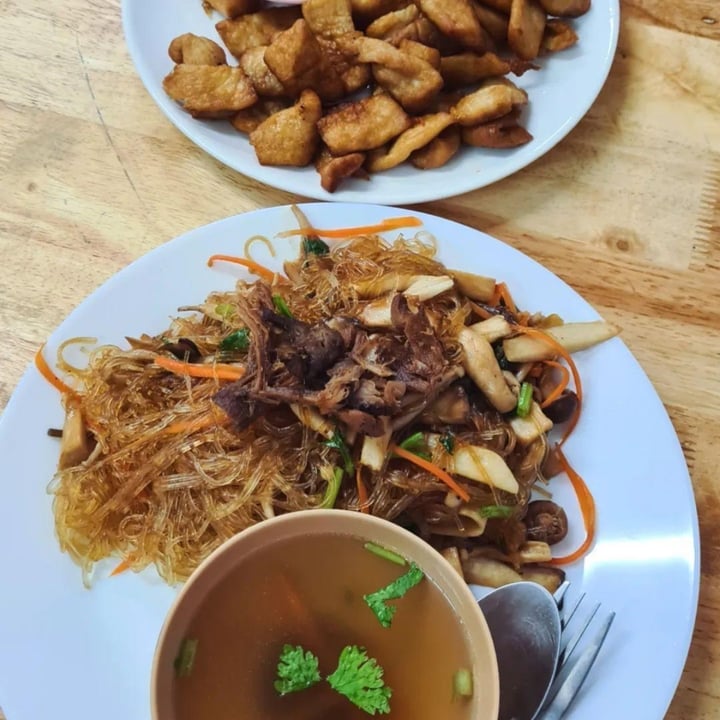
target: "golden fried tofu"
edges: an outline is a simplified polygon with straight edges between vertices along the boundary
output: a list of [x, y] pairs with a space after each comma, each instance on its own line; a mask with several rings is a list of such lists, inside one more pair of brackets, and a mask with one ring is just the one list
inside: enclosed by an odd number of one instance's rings
[[233, 116], [230, 120], [231, 125], [237, 130], [242, 133], [249, 134], [253, 131], [263, 122], [272, 115], [283, 110], [288, 106], [285, 102], [278, 100], [266, 100], [261, 98], [255, 105], [240, 111]]
[[428, 63], [437, 70], [440, 68], [441, 59], [441, 55], [438, 49], [407, 38], [403, 38], [398, 45], [399, 50], [419, 58]]
[[487, 81], [477, 90], [463, 97], [451, 110], [452, 115], [461, 126], [474, 126], [506, 115], [515, 108], [527, 103], [528, 98], [527, 93], [503, 78], [498, 80]]
[[287, 95], [284, 86], [280, 81], [272, 72], [265, 62], [264, 57], [266, 46], [258, 46], [245, 51], [238, 64], [249, 78], [258, 95], [265, 97], [282, 97]]
[[309, 164], [316, 152], [319, 141], [317, 126], [322, 114], [322, 105], [319, 97], [313, 90], [304, 90], [295, 105], [270, 116], [250, 133], [250, 141], [254, 148], [259, 162], [263, 165], [304, 167]]
[[416, 5], [408, 5], [407, 7], [388, 13], [378, 18], [366, 28], [365, 34], [369, 37], [384, 40], [394, 45], [398, 46], [403, 39], [415, 41], [436, 48], [442, 53], [453, 51], [452, 41], [442, 35], [436, 26], [432, 24], [428, 18], [421, 13]]
[[173, 39], [169, 45], [168, 52], [171, 59], [177, 64], [206, 65], [226, 65], [225, 51], [211, 39], [195, 35], [191, 33], [186, 33]]
[[512, 0], [477, 0], [478, 3], [507, 15], [509, 15], [511, 11]]
[[411, 0], [351, 0], [352, 14], [366, 24], [383, 15], [412, 4]]
[[416, 168], [424, 170], [429, 169], [434, 169], [443, 166], [452, 159], [459, 149], [461, 144], [461, 137], [460, 128], [456, 125], [452, 125], [447, 128], [424, 147], [412, 153], [410, 157], [410, 161]]
[[232, 18], [249, 13], [255, 12], [258, 8], [260, 4], [258, 0], [204, 0], [204, 2], [228, 18]]
[[371, 172], [381, 172], [392, 168], [402, 163], [410, 156], [412, 152], [424, 147], [434, 139], [437, 135], [455, 122], [450, 113], [437, 113], [416, 118], [412, 126], [401, 134], [387, 150], [383, 148], [373, 151], [370, 155], [366, 168]]
[[378, 83], [409, 112], [415, 113], [424, 111], [432, 102], [442, 87], [443, 83], [440, 73], [426, 61], [414, 55], [402, 51], [385, 41], [361, 36], [352, 41], [358, 61], [373, 63], [373, 75]]
[[319, 37], [332, 39], [348, 33], [354, 32], [355, 28], [352, 17], [350, 0], [306, 0], [302, 5], [302, 13], [305, 20], [312, 33]]
[[561, 20], [552, 19], [547, 21], [541, 46], [542, 50], [549, 52], [557, 52], [569, 48], [577, 43], [578, 37], [573, 28], [567, 23]]
[[316, 160], [315, 165], [321, 179], [321, 185], [326, 191], [331, 193], [335, 191], [343, 180], [356, 174], [361, 168], [365, 159], [365, 153], [353, 153], [337, 157], [333, 156], [325, 146], [319, 154]]
[[524, 128], [519, 125], [518, 120], [519, 113], [516, 109], [505, 116], [490, 122], [475, 126], [462, 128], [462, 139], [465, 144], [477, 147], [500, 149], [507, 149], [525, 144], [533, 139], [531, 134]]
[[216, 118], [229, 117], [238, 111], [250, 106], [257, 101], [257, 95], [250, 81], [241, 69], [225, 65], [215, 66], [187, 65], [176, 65], [172, 72], [164, 79], [163, 86], [168, 95], [174, 100], [180, 103], [186, 111], [196, 118]]
[[420, 15], [419, 9], [415, 4], [410, 4], [403, 8], [389, 12], [379, 17], [366, 27], [365, 34], [369, 37], [380, 39], [386, 39], [392, 34], [416, 20]]
[[301, 9], [297, 6], [270, 8], [235, 18], [221, 21], [216, 24], [216, 29], [230, 53], [238, 59], [250, 48], [263, 45], [268, 45], [278, 33], [290, 27], [301, 15]]
[[540, 4], [547, 14], [558, 17], [577, 17], [587, 13], [591, 5], [591, 0], [540, 0]]
[[342, 97], [345, 91], [345, 87], [340, 76], [327, 57], [304, 19], [299, 19], [288, 29], [277, 35], [266, 49], [264, 57], [266, 64], [283, 85], [287, 93], [295, 98], [303, 89], [314, 89], [323, 100], [333, 100]]
[[388, 95], [381, 93], [345, 105], [323, 117], [318, 124], [320, 135], [332, 154], [337, 156], [374, 149], [383, 145], [411, 126], [411, 120], [400, 105]]
[[471, 0], [415, 0], [422, 12], [437, 26], [442, 33], [455, 40], [465, 47], [480, 52], [484, 51], [487, 45], [485, 34], [471, 4]]
[[511, 10], [508, 31], [508, 43], [512, 51], [520, 58], [524, 60], [531, 60], [537, 57], [542, 42], [546, 20], [546, 14], [536, 0], [513, 0]]
[[370, 81], [370, 69], [367, 64], [357, 63], [353, 53], [346, 50], [347, 42], [360, 35], [356, 31], [334, 38], [328, 38], [320, 36], [315, 36], [321, 48], [324, 55], [340, 76], [345, 89], [345, 95], [351, 94], [368, 85]]
[[471, 0], [473, 9], [481, 25], [487, 32], [494, 42], [501, 45], [506, 42], [509, 22], [509, 18], [506, 14], [499, 12], [477, 2]]
[[443, 78], [446, 88], [461, 87], [476, 83], [487, 78], [505, 75], [511, 71], [511, 67], [509, 63], [490, 51], [480, 55], [470, 52], [465, 52], [460, 54], [441, 57], [440, 72]]

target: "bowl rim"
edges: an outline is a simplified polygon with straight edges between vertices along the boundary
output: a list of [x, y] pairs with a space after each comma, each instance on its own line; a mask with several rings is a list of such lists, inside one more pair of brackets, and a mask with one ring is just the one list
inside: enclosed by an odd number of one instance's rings
[[185, 604], [195, 599], [190, 618], [211, 588], [230, 573], [244, 554], [237, 549], [245, 547], [252, 553], [263, 545], [263, 540], [280, 540], [312, 532], [353, 536], [369, 541], [376, 541], [392, 550], [399, 550], [406, 559], [417, 563], [444, 596], [463, 628], [476, 680], [482, 673], [484, 693], [474, 692], [469, 717], [473, 720], [495, 720], [499, 712], [499, 674], [492, 636], [482, 611], [468, 585], [441, 554], [421, 538], [408, 530], [388, 520], [355, 511], [336, 509], [308, 509], [288, 513], [261, 521], [228, 539], [205, 558], [185, 582], [170, 606], [158, 636], [153, 656], [150, 684], [151, 720], [171, 720], [172, 715], [165, 712], [169, 698], [161, 690], [172, 678], [170, 659], [175, 657], [177, 651], [169, 644], [186, 625], [181, 619]]

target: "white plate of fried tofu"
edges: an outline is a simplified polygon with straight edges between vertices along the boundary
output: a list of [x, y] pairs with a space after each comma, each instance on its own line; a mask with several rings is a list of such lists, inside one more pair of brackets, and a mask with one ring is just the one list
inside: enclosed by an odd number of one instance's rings
[[588, 111], [606, 80], [618, 44], [619, 0], [476, 0], [306, 0], [302, 5], [280, 6], [254, 0], [123, 0], [123, 21], [127, 45], [142, 82], [166, 116], [189, 139], [210, 155], [238, 172], [276, 188], [318, 200], [403, 205], [436, 200], [482, 188], [524, 168], [560, 142]]

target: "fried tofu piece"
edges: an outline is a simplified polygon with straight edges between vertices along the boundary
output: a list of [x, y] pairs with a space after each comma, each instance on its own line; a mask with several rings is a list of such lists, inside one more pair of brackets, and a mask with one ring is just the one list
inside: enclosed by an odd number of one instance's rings
[[439, 70], [441, 61], [441, 55], [438, 49], [410, 39], [404, 38], [399, 42], [398, 49], [401, 51], [419, 58], [428, 63], [437, 70]]
[[509, 23], [509, 19], [507, 15], [487, 7], [477, 2], [471, 0], [474, 11], [481, 25], [496, 44], [501, 45], [506, 42]]
[[239, 60], [246, 51], [253, 47], [270, 44], [275, 35], [292, 26], [295, 21], [301, 17], [301, 9], [297, 6], [270, 8], [231, 19], [221, 21], [216, 24], [216, 29], [231, 54]]
[[204, 0], [204, 2], [228, 18], [232, 18], [249, 13], [255, 12], [258, 8], [260, 3], [256, 0]]
[[321, 179], [321, 185], [326, 191], [331, 193], [335, 191], [343, 180], [353, 176], [361, 169], [365, 159], [365, 153], [351, 153], [347, 155], [336, 157], [331, 154], [327, 148], [323, 148], [318, 157], [315, 165]]
[[226, 64], [225, 51], [211, 39], [195, 35], [191, 33], [186, 33], [173, 39], [169, 45], [168, 52], [171, 59], [177, 64], [204, 65], [214, 66]]
[[368, 37], [387, 40], [389, 36], [416, 20], [421, 15], [417, 5], [411, 4], [405, 7], [385, 14], [379, 17], [375, 20], [366, 28], [365, 33]]
[[167, 94], [174, 100], [182, 104], [183, 108], [195, 118], [216, 118], [229, 117], [238, 111], [253, 105], [257, 100], [257, 95], [249, 79], [240, 68], [225, 65], [215, 66], [185, 65], [176, 65], [172, 72], [164, 79], [163, 86]]
[[299, 19], [289, 29], [277, 34], [266, 50], [264, 57], [266, 64], [282, 84], [289, 95], [296, 98], [304, 89], [313, 89], [324, 100], [333, 100], [342, 97], [345, 91], [345, 87], [340, 76], [328, 59], [318, 41], [310, 30], [304, 19]]
[[442, 33], [455, 40], [463, 46], [481, 53], [486, 49], [485, 34], [469, 0], [415, 0], [424, 15], [428, 17], [432, 23], [436, 25]]
[[378, 18], [366, 28], [365, 34], [369, 37], [384, 40], [398, 47], [403, 39], [407, 39], [437, 48], [441, 53], [452, 51], [452, 41], [442, 35], [438, 29], [427, 17], [422, 14], [416, 5], [410, 5], [406, 7], [389, 13]]
[[532, 135], [518, 123], [519, 112], [516, 108], [505, 116], [493, 121], [472, 127], [462, 128], [462, 139], [465, 144], [477, 147], [500, 149], [506, 149], [515, 147], [525, 144], [533, 139]]
[[461, 126], [474, 126], [506, 115], [516, 107], [526, 104], [528, 99], [527, 93], [508, 81], [500, 80], [486, 81], [479, 89], [463, 97], [451, 110], [452, 115]]
[[512, 0], [476, 0], [481, 4], [485, 6], [500, 12], [504, 14], [509, 15], [511, 11]]
[[297, 103], [291, 107], [273, 114], [250, 133], [250, 141], [261, 165], [304, 167], [311, 162], [319, 143], [317, 124], [322, 115], [322, 105], [319, 96], [312, 89], [303, 91]]
[[424, 147], [412, 153], [410, 157], [410, 161], [416, 168], [424, 170], [438, 168], [449, 162], [459, 150], [461, 143], [461, 137], [460, 128], [456, 125], [452, 125], [447, 128]]
[[264, 58], [266, 46], [257, 46], [246, 51], [239, 61], [239, 65], [249, 78], [258, 95], [265, 97], [283, 97], [287, 95], [284, 86], [267, 65]]
[[344, 49], [348, 41], [360, 34], [356, 32], [352, 32], [335, 39], [316, 36], [318, 42], [324, 55], [339, 75], [344, 86], [346, 95], [351, 94], [364, 87], [370, 82], [370, 67], [366, 64], [356, 63], [353, 53], [349, 53]]
[[553, 19], [546, 23], [544, 34], [541, 46], [542, 50], [549, 52], [556, 52], [564, 50], [576, 44], [578, 40], [578, 36], [572, 27], [567, 23], [561, 20]]
[[240, 111], [233, 116], [230, 121], [232, 126], [241, 133], [249, 134], [272, 115], [285, 109], [287, 106], [285, 102], [277, 100], [270, 100], [260, 99], [255, 105]]
[[461, 87], [474, 84], [484, 79], [505, 75], [511, 71], [511, 64], [490, 51], [481, 55], [470, 52], [460, 54], [441, 57], [440, 72], [443, 78], [446, 88]]
[[368, 23], [381, 16], [412, 4], [411, 0], [351, 0], [352, 12], [353, 16], [359, 18], [363, 24]]
[[410, 156], [412, 152], [424, 147], [434, 139], [437, 135], [455, 122], [450, 113], [437, 113], [416, 118], [413, 125], [399, 136], [388, 150], [380, 149], [371, 153], [366, 167], [371, 173], [384, 171], [392, 168], [402, 163]]
[[543, 38], [546, 21], [546, 14], [536, 0], [513, 0], [511, 10], [508, 31], [508, 43], [512, 51], [520, 58], [524, 60], [532, 60], [538, 56]]
[[338, 156], [374, 149], [383, 145], [410, 127], [411, 119], [399, 104], [389, 95], [382, 93], [347, 104], [335, 111], [322, 117], [318, 124], [320, 135], [332, 154]]
[[372, 63], [375, 80], [409, 112], [418, 113], [428, 108], [442, 87], [443, 83], [441, 74], [423, 59], [402, 51], [385, 41], [364, 37], [354, 39], [354, 46], [358, 61]]
[[547, 14], [558, 17], [578, 17], [589, 11], [591, 4], [591, 0], [540, 0], [540, 5]]
[[302, 15], [313, 34], [320, 37], [332, 39], [356, 31], [352, 17], [350, 0], [306, 0], [302, 5]]

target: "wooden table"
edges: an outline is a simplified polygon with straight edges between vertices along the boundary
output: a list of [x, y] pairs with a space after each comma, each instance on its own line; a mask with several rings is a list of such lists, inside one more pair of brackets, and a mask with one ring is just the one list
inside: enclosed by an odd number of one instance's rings
[[[703, 545], [701, 598], [694, 639], [681, 683], [667, 717], [673, 720], [720, 718], [720, 680], [714, 664], [720, 661], [720, 638], [716, 614], [720, 608], [720, 493], [716, 480], [720, 456], [720, 58], [720, 5], [717, 0], [624, 0], [619, 48], [606, 86], [585, 120], [555, 149], [518, 175], [479, 191], [421, 208], [490, 232], [540, 261], [584, 295], [606, 318], [621, 323], [624, 339], [656, 385], [680, 436], [695, 487]], [[0, 1], [0, 289], [0, 333], [7, 347], [0, 355], [0, 409], [4, 406], [38, 346], [58, 323], [92, 290], [140, 255], [184, 231], [231, 214], [298, 199], [231, 172], [185, 140], [160, 114], [135, 74], [122, 38], [119, 0], [60, 0], [44, 3]]]

